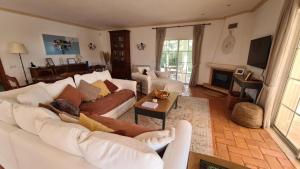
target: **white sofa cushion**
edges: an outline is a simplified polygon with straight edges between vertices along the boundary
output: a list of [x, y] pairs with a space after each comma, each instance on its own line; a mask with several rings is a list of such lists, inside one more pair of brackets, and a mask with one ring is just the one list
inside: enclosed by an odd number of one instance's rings
[[78, 74], [74, 76], [74, 78], [76, 86], [79, 86], [81, 80], [83, 80], [89, 83], [93, 83], [99, 80], [103, 81], [108, 80], [112, 80], [112, 78], [108, 70], [101, 72], [97, 72], [95, 71], [91, 73], [80, 75], [78, 75]]
[[102, 132], [93, 132], [84, 142], [80, 143], [80, 148], [82, 152], [85, 159], [92, 164], [100, 168], [111, 169], [163, 169], [163, 162], [159, 155], [154, 151], [146, 145], [139, 141], [132, 138], [120, 136], [115, 134], [108, 133]]
[[157, 74], [156, 76], [155, 71], [154, 71], [150, 70], [152, 71], [147, 71], [147, 73], [145, 73], [149, 76], [150, 76], [151, 79], [157, 79]]
[[170, 72], [164, 72], [156, 71], [157, 76], [160, 78], [170, 78]]
[[8, 100], [0, 99], [0, 121], [2, 121], [8, 124], [13, 125], [17, 125], [17, 124], [13, 115], [13, 102]]
[[44, 87], [40, 86], [33, 88], [17, 96], [17, 99], [19, 103], [32, 106], [38, 106], [40, 102], [41, 103], [46, 104], [52, 102], [53, 100], [53, 98], [51, 96]]
[[11, 143], [11, 139], [10, 134], [18, 130], [20, 130], [17, 126], [13, 126], [1, 121], [0, 122], [0, 160], [0, 164], [6, 169], [17, 169], [19, 168], [18, 165], [15, 152], [13, 147]]
[[[38, 135], [34, 135], [23, 130], [19, 129], [19, 130], [15, 131], [10, 134], [11, 143], [13, 147], [13, 151], [17, 159], [18, 165], [16, 165], [20, 167], [8, 167], [4, 169], [100, 169], [95, 167], [89, 163], [83, 158], [80, 156], [76, 156], [53, 147], [53, 146], [49, 145], [43, 141], [41, 139]], [[0, 149], [4, 151], [6, 155], [9, 152], [5, 152], [6, 149]], [[5, 167], [8, 165], [4, 166]]]
[[107, 70], [100, 72], [95, 72], [97, 71], [93, 72], [95, 75], [98, 81], [99, 80], [103, 80], [101, 81], [110, 80], [112, 79], [110, 72]]
[[50, 94], [52, 98], [55, 98], [59, 96], [59, 95], [64, 89], [67, 85], [72, 85], [70, 86], [76, 87], [75, 82], [74, 84], [73, 78], [70, 77], [68, 78], [54, 82], [55, 83], [47, 83], [47, 84], [42, 82], [37, 84], [45, 88], [49, 94]]
[[37, 132], [35, 126], [35, 120], [38, 118], [46, 118], [59, 119], [59, 117], [54, 113], [47, 109], [39, 107], [34, 107], [23, 105], [18, 104], [14, 104], [13, 107], [13, 114], [15, 118], [17, 125], [24, 130], [37, 135]]
[[134, 138], [146, 144], [151, 148], [156, 151], [158, 151], [165, 147], [166, 146], [170, 143], [175, 139], [175, 128], [172, 128], [168, 130], [158, 131], [154, 131], [143, 133], [135, 137]]
[[86, 82], [91, 84], [92, 83], [96, 82], [97, 80], [95, 73], [94, 72], [92, 73], [84, 74], [82, 75], [76, 74], [74, 77], [75, 82], [76, 86], [79, 86], [81, 80], [87, 81]]
[[74, 155], [80, 156], [82, 155], [80, 151], [78, 143], [86, 138], [90, 132], [89, 130], [82, 126], [78, 124], [71, 123], [67, 123], [60, 120], [51, 119], [43, 118], [38, 118], [35, 122], [35, 126], [39, 136], [44, 142], [57, 148], [64, 151]]

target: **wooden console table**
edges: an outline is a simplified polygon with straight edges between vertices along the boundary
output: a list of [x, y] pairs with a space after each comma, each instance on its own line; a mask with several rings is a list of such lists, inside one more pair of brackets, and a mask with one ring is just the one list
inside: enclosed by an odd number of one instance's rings
[[41, 82], [51, 83], [68, 77], [71, 77], [76, 74], [84, 74], [90, 72], [90, 70], [88, 64], [89, 63], [80, 63], [76, 64], [61, 65], [46, 67], [47, 66], [32, 68], [34, 67], [29, 68], [30, 70], [31, 76], [34, 83]]
[[232, 92], [235, 81], [241, 88], [240, 96], [241, 100], [245, 95], [245, 90], [248, 89], [256, 89], [257, 91], [256, 96], [253, 102], [255, 103], [260, 92], [263, 86], [263, 82], [260, 80], [251, 79], [249, 80], [245, 80], [243, 76], [234, 74], [236, 75], [233, 75], [233, 78], [231, 82], [230, 89], [230, 93]]

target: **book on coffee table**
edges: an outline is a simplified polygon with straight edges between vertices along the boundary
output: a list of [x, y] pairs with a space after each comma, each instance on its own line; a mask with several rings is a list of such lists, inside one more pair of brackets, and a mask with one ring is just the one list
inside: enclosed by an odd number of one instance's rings
[[142, 106], [146, 108], [155, 109], [158, 107], [158, 103], [156, 103], [147, 101], [143, 103]]

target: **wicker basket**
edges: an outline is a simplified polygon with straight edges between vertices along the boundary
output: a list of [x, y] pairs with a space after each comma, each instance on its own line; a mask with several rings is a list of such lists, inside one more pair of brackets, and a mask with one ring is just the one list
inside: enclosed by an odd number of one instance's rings
[[255, 104], [247, 102], [242, 102], [236, 104], [232, 112], [231, 119], [236, 123], [242, 126], [250, 128], [259, 128], [262, 126], [263, 116], [263, 109], [259, 106]]

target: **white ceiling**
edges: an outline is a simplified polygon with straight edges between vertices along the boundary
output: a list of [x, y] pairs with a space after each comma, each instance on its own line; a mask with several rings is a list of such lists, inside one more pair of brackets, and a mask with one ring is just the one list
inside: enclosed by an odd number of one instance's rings
[[254, 8], [264, 0], [0, 0], [0, 8], [7, 9], [33, 15], [51, 19], [99, 29], [129, 27], [151, 25], [166, 24], [183, 22], [198, 21], [206, 19], [213, 19], [220, 18], [243, 12], [252, 10]]

